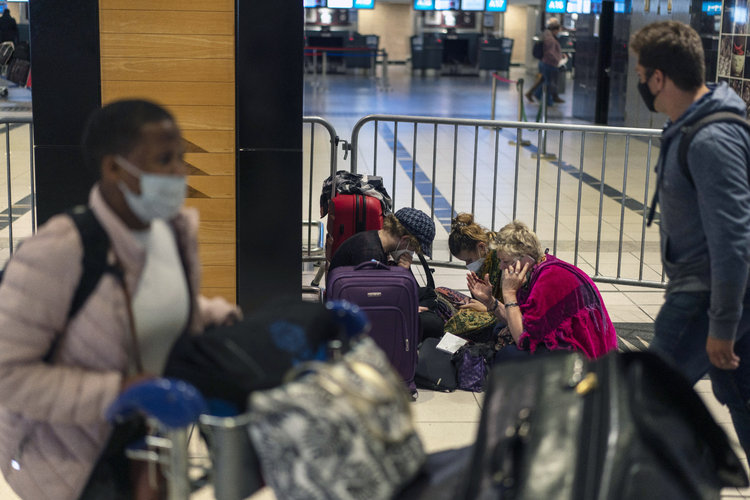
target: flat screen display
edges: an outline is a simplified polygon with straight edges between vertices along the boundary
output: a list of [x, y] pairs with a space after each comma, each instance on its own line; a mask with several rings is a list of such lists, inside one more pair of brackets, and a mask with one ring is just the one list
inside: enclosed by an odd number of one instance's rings
[[566, 13], [566, 0], [547, 0], [545, 10], [549, 13]]
[[429, 11], [434, 10], [434, 0], [414, 0], [414, 10]]
[[325, 4], [324, 0], [303, 0], [303, 6], [306, 8], [312, 8], [321, 7]]
[[458, 10], [458, 0], [434, 0], [434, 10]]
[[721, 1], [702, 1], [701, 11], [709, 15], [721, 15], [722, 3]]
[[485, 7], [485, 0], [461, 0], [461, 5], [460, 9], [464, 11], [484, 11]]
[[591, 0], [567, 0], [566, 13], [591, 14]]
[[373, 9], [374, 7], [375, 0], [354, 0], [354, 8], [359, 9]]
[[327, 0], [327, 8], [332, 8], [349, 9], [353, 8], [353, 0]]
[[485, 10], [488, 12], [506, 12], [507, 8], [507, 0], [486, 0], [486, 6]]

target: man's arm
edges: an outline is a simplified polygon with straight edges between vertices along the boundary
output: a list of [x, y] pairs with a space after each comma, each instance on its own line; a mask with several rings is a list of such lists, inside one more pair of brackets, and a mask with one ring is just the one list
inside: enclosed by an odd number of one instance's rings
[[689, 149], [689, 167], [696, 186], [700, 215], [709, 251], [711, 278], [711, 302], [709, 310], [709, 329], [706, 350], [712, 364], [723, 369], [734, 369], [740, 360], [732, 351], [738, 323], [742, 313], [744, 296], [747, 287], [750, 240], [750, 187], [748, 179], [748, 165], [750, 154], [746, 140], [746, 132], [738, 126], [727, 123], [718, 123], [706, 127], [697, 134]]

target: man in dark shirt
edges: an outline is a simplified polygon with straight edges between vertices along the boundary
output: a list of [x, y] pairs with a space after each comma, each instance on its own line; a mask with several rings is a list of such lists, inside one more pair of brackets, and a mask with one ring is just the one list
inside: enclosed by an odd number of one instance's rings
[[18, 29], [16, 21], [11, 15], [9, 9], [5, 8], [2, 15], [0, 18], [0, 41], [11, 41], [17, 44], [18, 42]]

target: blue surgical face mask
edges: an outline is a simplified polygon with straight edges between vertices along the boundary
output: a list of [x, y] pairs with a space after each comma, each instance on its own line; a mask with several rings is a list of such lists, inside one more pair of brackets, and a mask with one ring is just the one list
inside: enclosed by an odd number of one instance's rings
[[476, 273], [481, 269], [485, 261], [486, 257], [482, 257], [482, 258], [476, 260], [466, 265], [466, 268], [470, 271]]
[[186, 194], [186, 181], [185, 176], [148, 173], [143, 171], [118, 154], [114, 160], [128, 172], [139, 179], [141, 194], [137, 195], [129, 189], [125, 183], [120, 182], [119, 186], [131, 211], [144, 223], [148, 224], [156, 218], [168, 219], [176, 215], [183, 204]]

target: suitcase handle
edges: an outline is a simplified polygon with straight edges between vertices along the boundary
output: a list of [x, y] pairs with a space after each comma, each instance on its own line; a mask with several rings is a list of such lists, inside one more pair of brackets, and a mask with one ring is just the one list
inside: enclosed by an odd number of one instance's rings
[[356, 271], [363, 269], [380, 269], [389, 270], [391, 267], [379, 261], [373, 259], [357, 265], [354, 269]]

